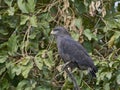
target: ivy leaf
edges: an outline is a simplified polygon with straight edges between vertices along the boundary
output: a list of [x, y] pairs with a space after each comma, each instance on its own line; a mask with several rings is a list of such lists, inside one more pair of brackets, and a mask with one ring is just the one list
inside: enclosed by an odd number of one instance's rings
[[93, 39], [92, 38], [92, 34], [89, 29], [86, 29], [84, 32], [84, 34], [88, 39], [89, 40]]
[[9, 49], [8, 53], [11, 55], [15, 54], [15, 51], [16, 53], [18, 48], [17, 41], [18, 43], [17, 38], [19, 37], [15, 34], [12, 34], [10, 38], [9, 39], [7, 45], [8, 43], [7, 47], [8, 45], [8, 51]]
[[103, 29], [104, 32], [108, 32], [106, 31], [111, 30], [114, 28], [118, 28], [117, 27], [118, 22], [117, 22], [112, 18], [113, 19], [104, 20], [106, 24], [106, 25]]
[[26, 6], [28, 11], [30, 12], [34, 12], [35, 8], [35, 0], [27, 0]]
[[28, 13], [28, 11], [26, 7], [26, 4], [24, 0], [17, 0], [17, 3], [19, 8], [22, 12], [23, 13]]
[[24, 80], [20, 81], [16, 89], [17, 90], [33, 90], [35, 88], [36, 82], [35, 81], [30, 79], [31, 80]]
[[50, 52], [47, 52], [48, 58], [47, 59], [43, 59], [44, 62], [46, 66], [48, 66], [50, 69], [54, 64], [52, 55], [52, 51], [48, 51]]
[[118, 75], [117, 76], [116, 80], [119, 85], [120, 85], [120, 74]]
[[35, 63], [37, 67], [41, 70], [42, 70], [43, 64], [42, 58], [41, 60], [40, 57], [35, 57]]
[[2, 90], [9, 89], [10, 85], [8, 79], [4, 78], [0, 80], [2, 81], [0, 82], [2, 82], [0, 86], [1, 86], [0, 89]]
[[30, 22], [31, 26], [36, 27], [37, 27], [37, 18], [34, 14], [31, 18], [30, 16]]
[[10, 7], [11, 7], [13, 0], [4, 0], [5, 3]]
[[27, 84], [30, 82], [27, 80], [23, 80], [20, 82], [19, 83], [17, 87], [17, 90], [22, 90], [26, 85]]
[[107, 72], [106, 75], [106, 77], [110, 80], [112, 76], [112, 72]]
[[1, 55], [0, 58], [0, 63], [3, 63], [7, 60], [8, 56], [6, 55]]
[[8, 73], [11, 79], [13, 79], [15, 77], [15, 73], [16, 72], [12, 71], [14, 67], [15, 64], [11, 61], [10, 62], [6, 62], [7, 73]]
[[39, 86], [34, 89], [36, 90], [49, 90], [51, 88], [44, 86]]
[[4, 74], [3, 73], [6, 69], [6, 67], [1, 67], [0, 65], [0, 75]]
[[28, 56], [21, 58], [21, 62], [18, 64], [23, 65], [27, 65], [29, 63], [30, 59], [30, 57]]
[[[86, 8], [85, 4], [80, 0], [71, 0], [74, 1], [75, 6], [79, 14], [81, 14], [85, 13], [87, 9]], [[82, 8], [82, 9], [81, 10], [81, 8]]]
[[83, 43], [83, 45], [89, 53], [91, 53], [93, 48], [91, 43], [86, 41]]
[[110, 90], [110, 84], [108, 83], [107, 82], [104, 86], [104, 90]]
[[76, 19], [75, 20], [75, 25], [78, 27], [76, 28], [80, 28], [82, 25], [82, 19], [80, 18]]
[[34, 12], [35, 8], [35, 1], [33, 0], [28, 0], [26, 1], [22, 0], [18, 0], [18, 3], [17, 1], [19, 9], [23, 12], [21, 13], [27, 13]]
[[21, 66], [21, 70], [22, 68], [21, 72], [24, 78], [27, 78], [29, 73], [33, 66], [33, 63], [32, 62], [30, 63], [29, 64], [25, 66]]
[[79, 37], [79, 34], [77, 33], [71, 32], [71, 34], [74, 39], [74, 40], [78, 41]]
[[29, 19], [29, 16], [25, 15], [21, 15], [21, 18], [20, 25], [24, 25]]
[[13, 7], [11, 7], [7, 10], [9, 15], [13, 16], [15, 11], [15, 8]]
[[15, 65], [13, 69], [12, 68], [12, 72], [16, 73], [16, 75], [19, 75], [21, 72], [21, 68], [20, 67], [22, 66]]
[[92, 38], [96, 40], [97, 40], [96, 36], [89, 30], [91, 29], [88, 29], [84, 30], [84, 34], [88, 39], [89, 40], [93, 39]]
[[19, 68], [21, 68], [21, 72], [24, 78], [27, 78], [29, 73], [33, 66], [33, 64], [32, 60], [29, 59], [29, 62], [26, 63]]

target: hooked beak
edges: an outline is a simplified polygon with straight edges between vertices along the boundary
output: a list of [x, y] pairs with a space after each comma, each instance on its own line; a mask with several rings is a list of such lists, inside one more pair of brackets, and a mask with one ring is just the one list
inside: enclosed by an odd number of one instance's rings
[[53, 35], [55, 35], [59, 32], [57, 31], [56, 31], [52, 30], [51, 33]]

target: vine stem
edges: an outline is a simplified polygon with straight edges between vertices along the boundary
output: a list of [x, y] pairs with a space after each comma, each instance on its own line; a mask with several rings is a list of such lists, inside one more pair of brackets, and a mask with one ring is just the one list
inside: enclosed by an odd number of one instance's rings
[[[29, 42], [29, 37], [30, 33], [31, 25], [29, 25], [27, 31], [26, 31], [24, 36], [23, 39], [22, 54], [23, 56], [27, 55], [27, 48], [26, 50], [27, 45]], [[25, 43], [25, 39], [27, 39], [26, 41]]]

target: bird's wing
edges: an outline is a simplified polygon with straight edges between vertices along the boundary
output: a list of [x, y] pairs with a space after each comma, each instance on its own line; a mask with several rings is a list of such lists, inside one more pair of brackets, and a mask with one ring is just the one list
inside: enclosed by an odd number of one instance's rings
[[60, 48], [62, 49], [60, 53], [61, 57], [63, 58], [65, 62], [70, 61], [74, 62], [79, 66], [91, 67], [91, 69], [93, 65], [94, 67], [94, 65], [91, 58], [89, 56], [86, 51], [82, 46], [82, 45], [75, 41], [71, 39], [63, 39], [60, 44], [62, 45], [60, 45], [61, 47]]

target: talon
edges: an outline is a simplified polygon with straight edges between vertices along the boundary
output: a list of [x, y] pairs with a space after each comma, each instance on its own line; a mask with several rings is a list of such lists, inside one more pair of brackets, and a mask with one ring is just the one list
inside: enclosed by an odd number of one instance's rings
[[64, 65], [63, 63], [62, 70], [64, 70], [66, 68], [69, 63], [71, 63], [71, 61], [68, 62], [67, 61]]

